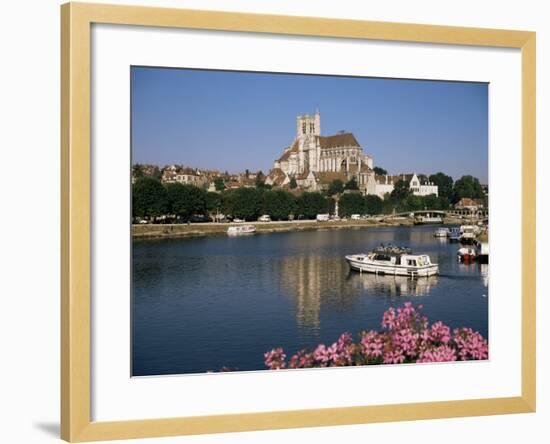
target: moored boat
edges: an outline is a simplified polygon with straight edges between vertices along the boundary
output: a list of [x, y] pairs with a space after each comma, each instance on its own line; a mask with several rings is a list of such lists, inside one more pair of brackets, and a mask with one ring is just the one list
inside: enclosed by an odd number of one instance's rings
[[415, 225], [434, 224], [439, 224], [443, 223], [443, 219], [440, 216], [427, 214], [428, 215], [423, 215], [417, 216], [415, 217], [414, 222]]
[[460, 235], [459, 239], [460, 243], [470, 245], [475, 243], [477, 236], [481, 233], [481, 229], [474, 225], [461, 225], [460, 228]]
[[434, 231], [434, 237], [441, 238], [446, 238], [449, 234], [449, 229], [447, 228], [442, 228], [439, 228]]
[[407, 276], [411, 277], [432, 276], [438, 274], [439, 269], [437, 264], [432, 264], [429, 255], [423, 255], [413, 254], [410, 248], [382, 245], [366, 254], [347, 255], [345, 258], [352, 270], [384, 275]]
[[457, 255], [459, 261], [465, 263], [470, 263], [476, 260], [477, 255], [475, 249], [470, 247], [463, 247], [458, 250]]
[[227, 233], [227, 234], [231, 236], [242, 235], [254, 234], [256, 231], [256, 227], [253, 225], [233, 225], [228, 228]]
[[448, 228], [448, 240], [451, 242], [458, 242], [460, 238], [461, 233], [460, 232], [460, 228], [458, 227], [452, 227]]

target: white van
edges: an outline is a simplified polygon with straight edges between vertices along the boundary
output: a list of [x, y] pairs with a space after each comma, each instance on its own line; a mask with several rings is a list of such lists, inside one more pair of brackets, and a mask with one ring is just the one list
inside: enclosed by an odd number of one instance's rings
[[271, 219], [269, 215], [263, 215], [258, 218], [259, 223], [260, 222], [271, 222]]
[[328, 214], [317, 214], [316, 219], [316, 220], [320, 222], [323, 221], [329, 221], [330, 215]]
[[359, 214], [352, 214], [351, 216], [351, 220], [359, 220], [361, 219], [361, 215]]

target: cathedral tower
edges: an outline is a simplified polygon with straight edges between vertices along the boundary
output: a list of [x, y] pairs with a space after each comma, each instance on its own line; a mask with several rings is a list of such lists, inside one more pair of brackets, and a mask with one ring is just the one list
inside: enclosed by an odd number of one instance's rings
[[307, 136], [318, 136], [321, 134], [320, 119], [320, 113], [318, 109], [314, 115], [304, 114], [306, 115], [298, 115], [296, 119], [296, 139], [305, 138]]

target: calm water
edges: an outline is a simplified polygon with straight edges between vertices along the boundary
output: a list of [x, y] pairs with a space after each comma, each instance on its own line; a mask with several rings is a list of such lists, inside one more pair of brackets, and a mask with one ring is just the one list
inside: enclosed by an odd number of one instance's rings
[[[133, 375], [196, 373], [228, 367], [240, 370], [264, 370], [263, 352], [280, 345], [288, 352], [314, 347], [320, 342], [331, 343], [344, 331], [355, 333], [364, 329], [379, 329], [382, 313], [388, 308], [409, 301], [423, 305], [425, 313], [431, 321], [441, 320], [453, 327], [469, 326], [488, 337], [488, 265], [462, 265], [456, 261], [457, 245], [433, 237], [433, 227], [400, 227], [265, 234], [236, 238], [222, 236], [179, 240], [133, 241], [133, 345]], [[428, 253], [440, 266], [440, 276], [413, 280], [403, 277], [384, 277], [350, 272], [343, 258], [345, 254], [367, 251], [381, 242], [413, 247], [414, 252]]]

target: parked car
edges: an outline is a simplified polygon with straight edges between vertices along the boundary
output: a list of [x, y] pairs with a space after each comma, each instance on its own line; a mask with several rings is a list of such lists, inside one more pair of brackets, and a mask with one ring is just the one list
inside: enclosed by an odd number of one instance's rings
[[361, 215], [359, 214], [352, 214], [351, 216], [351, 220], [359, 220], [361, 219]]
[[329, 221], [330, 217], [330, 215], [328, 214], [317, 214], [316, 219], [316, 220], [320, 222], [323, 221]]
[[190, 222], [195, 223], [200, 223], [211, 222], [211, 218], [205, 215], [199, 214], [197, 215], [192, 215], [189, 219]]
[[245, 221], [242, 219], [236, 218], [232, 220], [234, 221], [232, 222], [237, 223], [241, 223]]
[[259, 223], [260, 222], [271, 222], [271, 219], [269, 215], [263, 215], [258, 218]]

